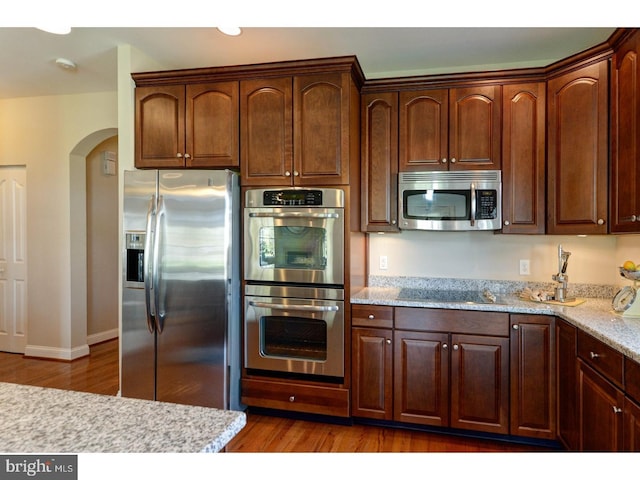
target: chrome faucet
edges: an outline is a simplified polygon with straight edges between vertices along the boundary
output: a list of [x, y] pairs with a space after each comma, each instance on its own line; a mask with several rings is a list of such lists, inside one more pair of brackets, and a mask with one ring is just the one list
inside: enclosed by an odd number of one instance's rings
[[554, 300], [561, 302], [565, 302], [571, 300], [566, 298], [568, 279], [568, 275], [566, 274], [568, 259], [572, 252], [564, 251], [561, 244], [558, 247], [558, 273], [553, 275], [552, 274], [552, 279], [559, 283], [555, 288]]

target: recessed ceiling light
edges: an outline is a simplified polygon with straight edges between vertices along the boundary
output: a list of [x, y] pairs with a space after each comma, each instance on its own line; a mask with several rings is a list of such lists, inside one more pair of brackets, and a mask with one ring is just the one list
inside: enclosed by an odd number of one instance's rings
[[78, 67], [77, 66], [74, 62], [65, 58], [57, 58], [55, 61], [56, 65], [57, 65], [61, 68], [67, 70], [74, 70]]
[[236, 36], [241, 35], [242, 31], [240, 27], [217, 27], [218, 30], [222, 33], [226, 35], [232, 36]]
[[50, 33], [54, 34], [63, 35], [69, 34], [71, 31], [71, 27], [67, 26], [59, 25], [50, 25], [52, 26], [40, 27], [35, 27], [41, 30]]

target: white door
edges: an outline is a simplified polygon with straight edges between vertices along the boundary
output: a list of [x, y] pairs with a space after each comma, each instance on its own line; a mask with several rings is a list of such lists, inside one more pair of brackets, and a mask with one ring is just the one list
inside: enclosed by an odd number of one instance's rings
[[26, 168], [22, 166], [16, 166], [4, 167], [0, 166], [0, 351], [24, 353], [26, 344], [27, 313], [26, 262]]

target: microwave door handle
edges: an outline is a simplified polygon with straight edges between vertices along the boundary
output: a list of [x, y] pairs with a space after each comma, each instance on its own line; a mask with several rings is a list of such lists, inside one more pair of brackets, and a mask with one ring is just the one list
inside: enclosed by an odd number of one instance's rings
[[472, 227], [475, 225], [476, 211], [477, 206], [476, 205], [476, 188], [475, 183], [472, 182], [470, 186], [471, 192], [471, 205], [470, 224]]
[[303, 305], [287, 305], [275, 304], [264, 302], [250, 301], [248, 305], [259, 308], [268, 308], [276, 310], [295, 310], [311, 312], [334, 312], [339, 310], [339, 307], [335, 305], [329, 306]]
[[146, 218], [146, 234], [144, 251], [143, 268], [146, 314], [147, 327], [150, 333], [154, 333], [155, 313], [155, 308], [152, 309], [151, 296], [153, 288], [152, 275], [149, 269], [153, 269], [152, 255], [153, 247], [153, 223], [156, 213], [155, 209], [156, 205], [156, 198], [153, 194], [150, 200]]
[[319, 213], [297, 212], [285, 212], [281, 213], [265, 212], [251, 212], [248, 217], [271, 218], [305, 218], [320, 219], [335, 218], [339, 218], [339, 213]]

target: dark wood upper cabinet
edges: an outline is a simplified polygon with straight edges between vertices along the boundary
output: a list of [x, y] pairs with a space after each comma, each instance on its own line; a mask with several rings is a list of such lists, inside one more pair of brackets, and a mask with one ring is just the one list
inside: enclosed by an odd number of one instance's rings
[[503, 233], [540, 234], [545, 233], [545, 190], [546, 167], [545, 134], [546, 86], [544, 82], [521, 84], [511, 84], [503, 86], [502, 171], [503, 194], [502, 201]]
[[547, 194], [547, 234], [607, 234], [608, 192], [608, 68], [609, 62], [605, 59], [570, 71], [549, 80], [547, 95], [548, 109]]
[[398, 134], [398, 92], [393, 92], [364, 94], [361, 98], [361, 157], [362, 201], [361, 230], [367, 232], [398, 232], [397, 214]]
[[478, 86], [471, 87], [400, 92], [399, 119], [400, 136], [399, 157], [399, 171], [466, 169], [501, 169], [501, 86]]
[[610, 223], [610, 233], [640, 233], [640, 57], [640, 33], [636, 31], [615, 50], [612, 67], [611, 144]]
[[135, 92], [136, 108], [135, 123], [136, 133], [136, 146], [135, 167], [140, 168], [208, 168], [239, 167], [238, 147], [238, 82], [216, 82], [204, 84], [137, 87]]

